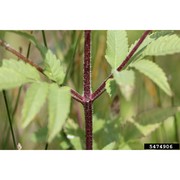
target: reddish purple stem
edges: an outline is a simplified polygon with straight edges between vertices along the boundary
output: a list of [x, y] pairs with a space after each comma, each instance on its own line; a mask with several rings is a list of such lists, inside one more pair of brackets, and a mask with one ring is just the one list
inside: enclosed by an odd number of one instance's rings
[[[147, 36], [151, 31], [152, 30], [149, 30], [145, 31], [143, 35], [141, 37], [137, 43], [125, 59], [122, 63], [117, 69], [117, 71], [121, 71], [126, 65], [134, 54], [139, 47]], [[105, 90], [105, 86], [108, 79], [113, 77], [113, 74], [109, 74], [111, 75], [107, 77], [109, 78], [106, 78], [106, 79], [92, 95], [92, 101], [96, 100]]]
[[86, 30], [84, 36], [85, 34], [84, 51], [84, 71], [83, 82], [84, 94], [83, 98], [84, 104], [83, 103], [84, 107], [85, 120], [86, 136], [86, 149], [88, 150], [92, 150], [92, 109], [91, 92], [91, 32], [90, 30]]

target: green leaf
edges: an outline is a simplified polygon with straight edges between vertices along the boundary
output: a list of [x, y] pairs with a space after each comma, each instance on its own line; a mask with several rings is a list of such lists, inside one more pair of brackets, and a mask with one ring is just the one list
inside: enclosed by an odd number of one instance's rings
[[128, 142], [130, 140], [138, 139], [144, 136], [142, 132], [136, 127], [132, 120], [131, 121], [127, 121], [121, 124], [120, 129], [120, 131], [123, 137], [125, 142]]
[[160, 127], [160, 123], [149, 124], [147, 125], [142, 125], [136, 122], [134, 122], [134, 124], [137, 128], [143, 135], [143, 136], [147, 136], [157, 129], [158, 128]]
[[155, 108], [142, 113], [138, 115], [134, 118], [127, 121], [121, 124], [121, 126], [120, 130], [125, 142], [129, 142], [130, 141], [139, 139], [146, 136], [150, 134], [158, 128], [160, 127], [160, 123], [161, 123], [167, 119], [168, 117], [172, 116], [178, 112], [180, 111], [180, 107], [170, 107], [168, 108]]
[[0, 90], [7, 89], [9, 89], [14, 88], [20, 86], [28, 81], [27, 80], [27, 79], [20, 74], [15, 71], [16, 70], [5, 68], [0, 68]]
[[78, 136], [68, 134], [67, 137], [73, 146], [75, 150], [82, 150], [83, 148], [82, 149], [81, 138]]
[[106, 123], [105, 119], [100, 119], [95, 115], [93, 115], [93, 134], [94, 134], [99, 131], [99, 130], [104, 129], [105, 125], [105, 121]]
[[132, 148], [128, 145], [130, 144], [125, 143], [127, 142], [122, 141], [119, 146], [118, 149], [123, 150], [131, 150]]
[[126, 57], [128, 52], [128, 45], [127, 32], [125, 31], [118, 31], [110, 30], [112, 31], [107, 31], [107, 46], [105, 58], [106, 58], [108, 62], [111, 66], [113, 70], [117, 68], [122, 62]]
[[[105, 147], [106, 145], [111, 143], [114, 142], [119, 142], [121, 137], [121, 133], [120, 129], [119, 122], [117, 119], [111, 120], [113, 119], [106, 119], [108, 120], [103, 119], [99, 119], [95, 116], [93, 116], [97, 118], [94, 121], [94, 127], [98, 126], [96, 130], [93, 129], [93, 138], [95, 142], [97, 145], [96, 149], [101, 149]], [[104, 124], [103, 122], [104, 120]]]
[[106, 84], [105, 88], [107, 92], [110, 97], [114, 97], [116, 92], [117, 86], [117, 85], [114, 79], [108, 79], [106, 83]]
[[57, 59], [55, 55], [49, 50], [48, 50], [45, 57], [45, 68], [44, 72], [47, 76], [48, 77], [52, 80], [56, 82], [60, 85], [62, 84], [65, 77], [65, 73], [63, 68], [59, 59]]
[[64, 123], [68, 116], [70, 109], [71, 96], [70, 92], [70, 88], [66, 87], [62, 87], [60, 88], [55, 84], [51, 84], [49, 89], [48, 102], [49, 102], [48, 107], [49, 114], [48, 131], [48, 142], [51, 142], [56, 135], [58, 134], [62, 127]]
[[12, 59], [8, 60], [3, 60], [3, 64], [2, 66], [7, 68], [15, 70], [17, 72], [26, 78], [33, 81], [35, 80], [36, 81], [40, 80], [40, 76], [38, 71], [37, 71], [35, 67], [34, 67], [29, 64], [22, 61], [19, 61]]
[[140, 60], [138, 61], [137, 61], [130, 66], [135, 68], [148, 77], [155, 83], [156, 83], [158, 87], [159, 85], [159, 89], [160, 87], [167, 95], [172, 96], [172, 92], [168, 83], [167, 78], [165, 74], [161, 68], [155, 63], [151, 61], [147, 60]]
[[135, 139], [137, 140], [131, 140], [127, 142], [129, 143], [127, 143], [130, 148], [130, 149], [135, 150], [144, 150], [144, 143], [140, 141], [142, 140], [138, 139]]
[[159, 38], [154, 41], [149, 45], [148, 46], [143, 53], [144, 56], [154, 56], [167, 55], [176, 53], [180, 53], [180, 38], [175, 34], [171, 34], [173, 35], [169, 35], [163, 36]]
[[172, 116], [178, 112], [180, 112], [180, 107], [171, 107], [167, 108], [157, 108], [150, 110], [147, 111], [142, 113], [135, 118], [136, 122], [137, 122], [141, 125], [148, 125], [158, 123], [160, 123], [165, 120], [169, 117]]
[[111, 143], [105, 146], [102, 150], [113, 150], [115, 147], [116, 143], [115, 142], [111, 142]]
[[84, 131], [80, 128], [79, 128], [78, 124], [74, 122], [75, 121], [69, 118], [68, 119], [64, 127], [64, 131], [66, 134], [66, 136], [70, 142], [70, 143], [74, 148], [74, 149], [78, 150], [82, 149], [81, 150], [85, 148], [83, 148], [84, 144], [85, 140], [84, 141], [85, 136]]
[[48, 84], [46, 83], [42, 83], [42, 82], [40, 83], [33, 83], [29, 89], [28, 90], [26, 94], [22, 110], [22, 115], [23, 127], [25, 128], [33, 119], [40, 110], [43, 105], [45, 102], [48, 92]]
[[0, 68], [0, 90], [4, 89], [8, 89], [17, 87], [29, 82], [39, 81], [40, 79], [40, 77], [38, 71], [33, 67], [28, 64], [24, 63], [25, 62], [18, 61], [11, 59], [9, 60], [3, 60], [2, 66]]
[[46, 52], [47, 52], [47, 48], [43, 45], [40, 44], [36, 38], [32, 35], [24, 31], [7, 31], [9, 32], [17, 34], [25, 38], [31, 42], [31, 43], [35, 45], [35, 46], [40, 52], [42, 56], [43, 57], [44, 57]]
[[46, 143], [47, 137], [47, 131], [48, 133], [47, 125], [46, 127], [40, 128], [35, 132], [32, 134], [31, 139], [33, 142], [38, 143]]
[[[158, 38], [163, 37], [167, 35], [170, 35], [174, 32], [172, 31], [167, 30], [165, 31], [157, 31], [153, 33], [148, 35], [136, 51], [130, 60], [125, 67], [126, 67], [132, 62], [139, 59], [143, 58], [143, 53], [148, 46], [153, 42], [158, 39]], [[131, 45], [129, 49], [129, 54], [131, 51], [137, 43], [139, 40], [139, 39], [137, 40]]]
[[131, 98], [134, 91], [135, 83], [135, 75], [133, 70], [125, 70], [118, 72], [119, 71], [114, 71], [113, 75], [115, 80], [116, 80], [117, 83], [120, 87], [120, 89], [123, 95], [126, 99], [127, 100], [129, 101]]

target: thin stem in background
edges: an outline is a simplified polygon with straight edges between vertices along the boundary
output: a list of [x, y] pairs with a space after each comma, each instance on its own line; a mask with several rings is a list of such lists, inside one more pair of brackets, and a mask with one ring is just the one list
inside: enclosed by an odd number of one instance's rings
[[92, 108], [91, 91], [91, 31], [87, 30], [83, 33], [85, 33], [84, 52], [84, 66], [83, 71], [84, 69], [83, 79], [83, 83], [84, 93], [83, 97], [84, 105], [85, 123], [86, 141], [86, 150], [92, 150], [92, 114]]
[[15, 103], [14, 109], [12, 114], [13, 118], [15, 114], [16, 113], [19, 101], [22, 88], [22, 86], [21, 86], [18, 91], [18, 93]]
[[[22, 86], [21, 86], [18, 91], [18, 94], [15, 105], [12, 115], [13, 118], [15, 114], [18, 106], [19, 101], [22, 88]], [[26, 58], [29, 58], [31, 46], [31, 41], [28, 46], [28, 48]], [[31, 31], [31, 35], [33, 32], [34, 31]]]
[[42, 30], [43, 41], [46, 48], [48, 48], [46, 39], [45, 32], [46, 31]]
[[48, 149], [49, 144], [47, 142], [45, 145], [45, 150], [49, 150]]
[[[145, 31], [144, 33], [134, 47], [130, 52], [122, 63], [117, 69], [117, 71], [121, 71], [127, 64], [136, 51], [145, 39], [150, 32], [152, 31], [150, 30]], [[92, 101], [96, 100], [105, 90], [105, 85], [108, 79], [112, 78], [113, 76], [113, 74], [110, 74], [106, 79], [92, 95]]]
[[[76, 35], [76, 31], [73, 31], [71, 39], [71, 42], [73, 42], [65, 58], [69, 60], [69, 62], [68, 66], [66, 70], [66, 74], [63, 82], [63, 85], [65, 85], [72, 72], [72, 67], [75, 67], [74, 62], [75, 64], [75, 58], [77, 49], [83, 33], [82, 32], [84, 31], [80, 31], [79, 35]], [[79, 104], [76, 100], [74, 103], [74, 107], [76, 112], [77, 118], [77, 122], [79, 126], [82, 130], [83, 127], [83, 124], [81, 115], [79, 114], [81, 114], [79, 108]]]
[[[66, 83], [71, 70], [74, 62], [77, 49], [79, 43], [81, 38], [82, 33], [80, 33], [78, 37], [76, 39], [74, 44], [73, 44], [71, 49], [70, 50], [71, 55], [72, 54], [70, 58], [70, 62], [67, 68], [65, 77], [63, 83], [63, 85]], [[73, 52], [71, 52], [72, 50], [73, 48]]]
[[17, 144], [14, 132], [12, 124], [12, 121], [9, 108], [6, 94], [5, 90], [3, 90], [3, 94], [5, 102], [6, 109], [7, 111], [8, 119], [10, 127], [12, 137], [14, 146], [14, 149], [17, 149]]

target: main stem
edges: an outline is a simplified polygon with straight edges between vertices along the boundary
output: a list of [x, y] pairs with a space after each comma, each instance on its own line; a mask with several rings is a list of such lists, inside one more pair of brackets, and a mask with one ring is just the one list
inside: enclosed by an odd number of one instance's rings
[[90, 30], [86, 30], [85, 33], [84, 51], [84, 67], [83, 82], [84, 94], [83, 98], [83, 102], [85, 118], [86, 143], [86, 150], [92, 150], [92, 108], [91, 89], [91, 32]]

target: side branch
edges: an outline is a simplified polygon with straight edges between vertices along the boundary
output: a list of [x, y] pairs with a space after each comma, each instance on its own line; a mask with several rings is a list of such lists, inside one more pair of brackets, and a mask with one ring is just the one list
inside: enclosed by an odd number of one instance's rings
[[71, 95], [73, 99], [81, 103], [81, 104], [85, 103], [83, 101], [83, 97], [77, 92], [73, 89], [71, 89]]
[[35, 67], [39, 72], [43, 73], [43, 69], [31, 61], [20, 53], [14, 49], [9, 46], [10, 45], [5, 42], [1, 40], [0, 41], [0, 45], [6, 49], [6, 50], [10, 52], [16, 56], [20, 59], [21, 59], [25, 62]]
[[[13, 48], [8, 44], [2, 40], [0, 40], [0, 46], [4, 47], [6, 50], [10, 52], [16, 56], [20, 59], [36, 68], [40, 73], [44, 74], [43, 71], [43, 69], [31, 61], [20, 53]], [[83, 103], [82, 97], [79, 93], [72, 89], [71, 90], [71, 94], [72, 98], [81, 103]]]
[[[117, 69], [117, 71], [121, 71], [127, 64], [131, 58], [134, 54], [145, 39], [147, 36], [151, 31], [152, 30], [148, 30], [144, 32], [144, 33], [134, 47], [122, 63]], [[113, 74], [110, 74], [106, 79], [92, 95], [92, 99], [93, 101], [99, 97], [105, 90], [105, 85], [108, 79], [112, 78], [113, 76]]]

